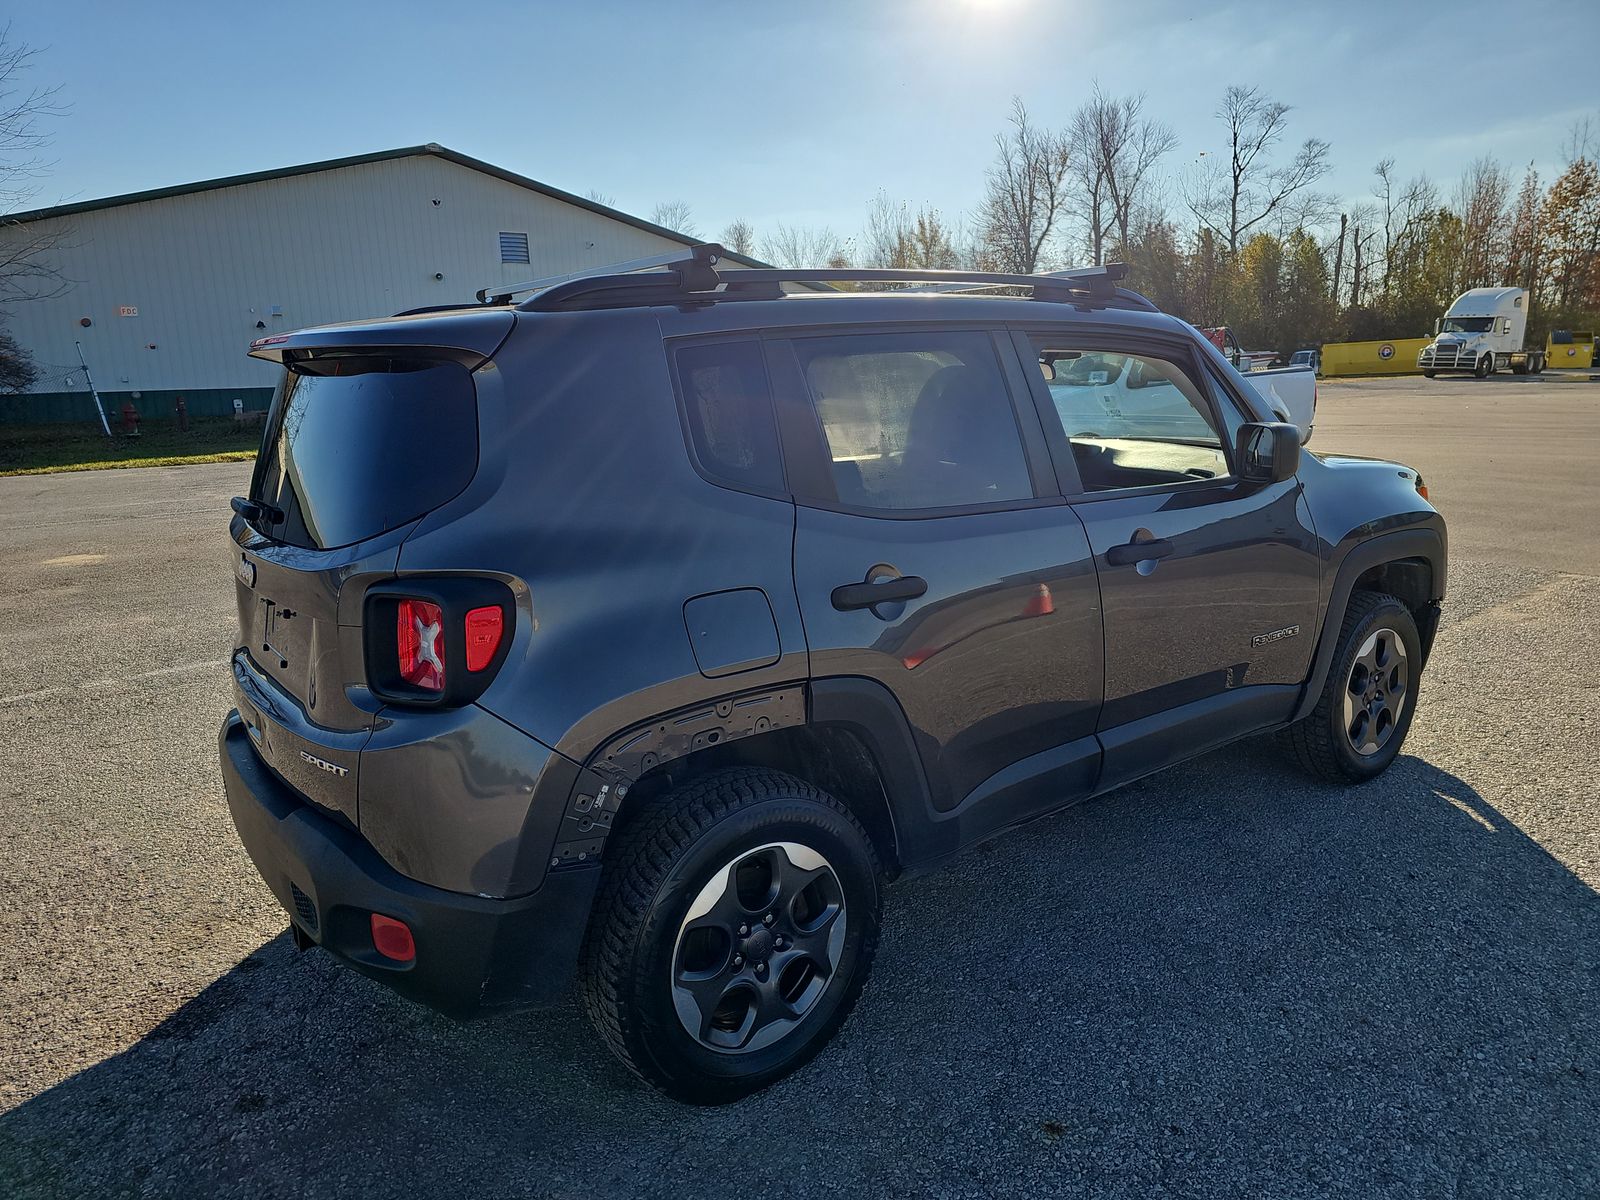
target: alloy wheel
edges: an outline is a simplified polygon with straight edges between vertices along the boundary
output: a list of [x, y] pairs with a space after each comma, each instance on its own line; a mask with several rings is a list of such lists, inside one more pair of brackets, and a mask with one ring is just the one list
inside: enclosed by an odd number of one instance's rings
[[796, 843], [781, 841], [746, 851], [714, 872], [690, 905], [679, 930], [671, 961], [673, 1003], [682, 1026], [702, 1046], [725, 1053], [748, 1053], [773, 1044], [801, 1023], [825, 992], [839, 964], [845, 938], [847, 916], [843, 888], [830, 862], [815, 850]]
[[1405, 646], [1399, 634], [1389, 628], [1378, 628], [1363, 642], [1352, 664], [1345, 691], [1343, 707], [1343, 727], [1349, 746], [1360, 756], [1369, 757], [1380, 752], [1393, 736], [1402, 714], [1409, 682], [1408, 661]]

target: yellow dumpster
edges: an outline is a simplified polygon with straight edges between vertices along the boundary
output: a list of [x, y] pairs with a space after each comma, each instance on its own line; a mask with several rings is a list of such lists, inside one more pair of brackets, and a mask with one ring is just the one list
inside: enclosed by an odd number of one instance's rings
[[1416, 373], [1418, 355], [1431, 339], [1425, 337], [1324, 344], [1322, 348], [1322, 373], [1325, 377], [1409, 373]]
[[1552, 368], [1575, 368], [1588, 369], [1596, 366], [1596, 334], [1592, 331], [1555, 330], [1548, 335], [1546, 351], [1546, 366]]

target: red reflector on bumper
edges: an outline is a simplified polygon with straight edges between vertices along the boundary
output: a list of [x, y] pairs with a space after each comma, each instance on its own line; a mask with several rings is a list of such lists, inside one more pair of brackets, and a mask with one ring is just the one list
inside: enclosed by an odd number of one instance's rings
[[408, 926], [398, 919], [374, 913], [370, 919], [374, 947], [382, 956], [398, 962], [412, 962], [416, 956], [413, 936]]

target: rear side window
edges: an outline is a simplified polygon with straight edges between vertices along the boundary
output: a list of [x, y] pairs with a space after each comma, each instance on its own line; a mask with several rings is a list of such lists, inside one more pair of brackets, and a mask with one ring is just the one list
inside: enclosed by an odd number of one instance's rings
[[823, 435], [839, 502], [850, 507], [888, 509], [960, 507], [1033, 498], [1034, 493], [1010, 397], [989, 335], [978, 331], [876, 334], [797, 339], [794, 344]]
[[336, 356], [294, 364], [287, 369], [274, 402], [251, 497], [279, 508], [283, 519], [260, 530], [292, 545], [323, 549], [347, 545], [392, 530], [438, 507], [464, 490], [476, 471], [478, 452], [476, 397], [470, 372], [461, 364], [433, 359], [384, 356]]
[[739, 488], [783, 493], [785, 484], [770, 385], [761, 344], [754, 340], [689, 345], [678, 350], [675, 359], [684, 411], [695, 455], [702, 470], [717, 480]]

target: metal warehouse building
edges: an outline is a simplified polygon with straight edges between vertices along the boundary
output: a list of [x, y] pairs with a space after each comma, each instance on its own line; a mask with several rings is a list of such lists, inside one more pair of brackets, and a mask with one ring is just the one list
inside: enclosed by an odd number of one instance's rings
[[72, 285], [55, 298], [17, 303], [8, 312], [8, 329], [42, 371], [32, 395], [0, 404], [4, 419], [22, 421], [96, 420], [76, 342], [109, 411], [132, 399], [143, 416], [169, 416], [181, 394], [191, 414], [230, 413], [236, 397], [250, 410], [267, 406], [277, 368], [246, 356], [250, 341], [277, 332], [470, 299], [478, 289], [664, 253], [695, 239], [433, 144], [12, 214], [6, 222], [50, 222], [61, 235], [52, 263]]

